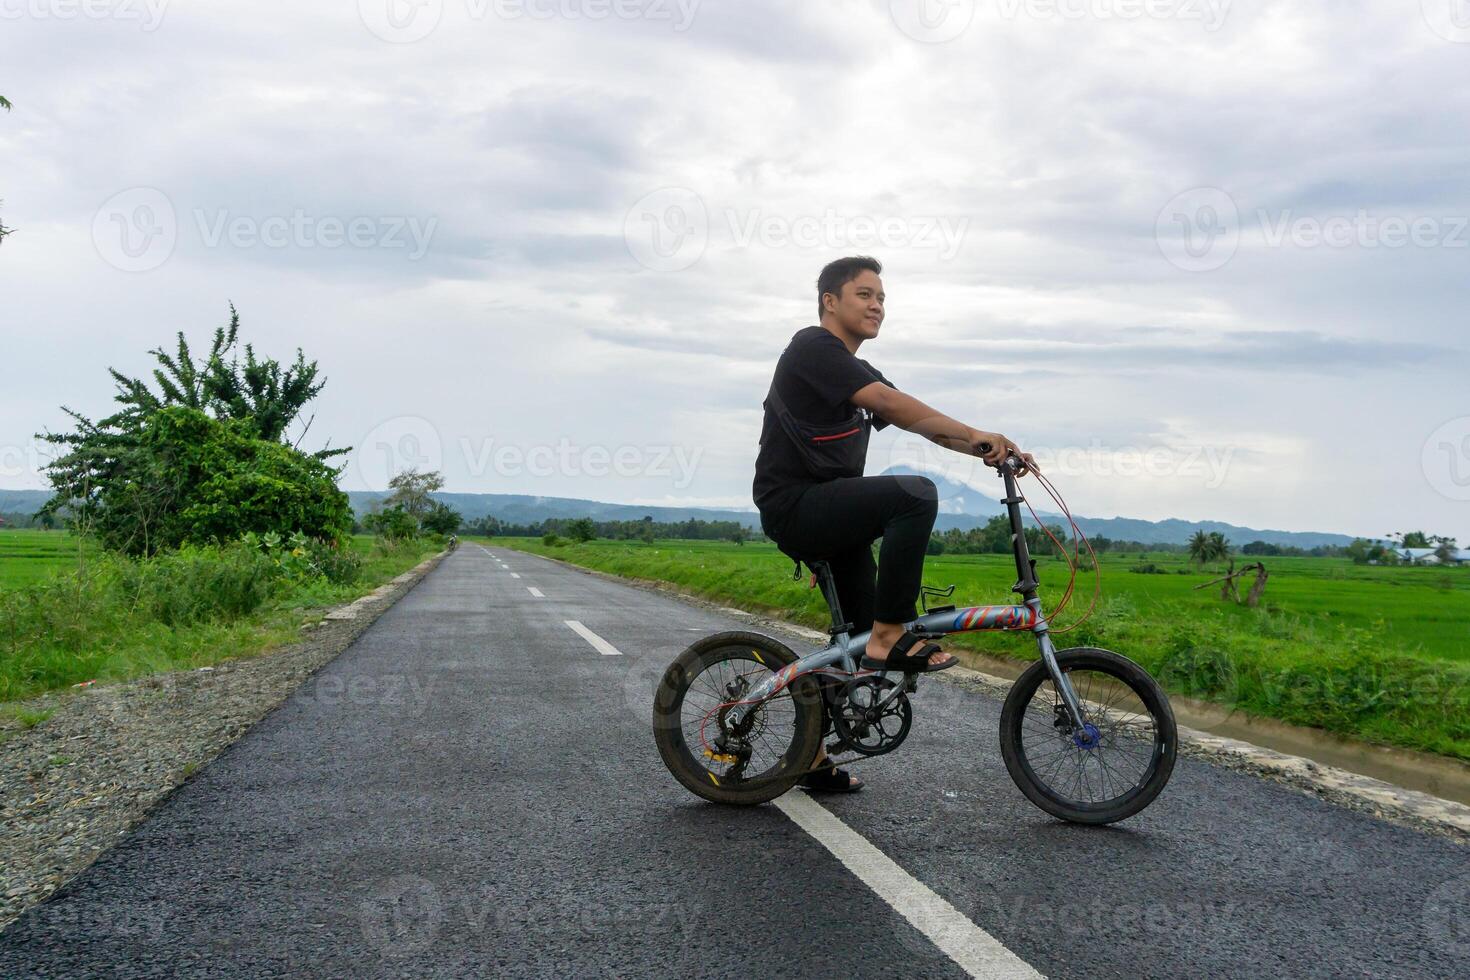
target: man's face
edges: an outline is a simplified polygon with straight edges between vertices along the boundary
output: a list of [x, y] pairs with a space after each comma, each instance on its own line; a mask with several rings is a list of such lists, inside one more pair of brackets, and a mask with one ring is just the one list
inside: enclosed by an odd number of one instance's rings
[[832, 312], [841, 327], [852, 334], [867, 339], [877, 338], [884, 316], [885, 295], [880, 277], [870, 270], [863, 270], [859, 276], [841, 287], [841, 294], [833, 299], [834, 307]]

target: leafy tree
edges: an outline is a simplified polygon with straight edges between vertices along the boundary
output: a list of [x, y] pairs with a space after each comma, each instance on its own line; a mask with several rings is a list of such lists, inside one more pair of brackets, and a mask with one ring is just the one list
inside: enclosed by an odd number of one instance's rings
[[456, 533], [463, 522], [463, 517], [459, 512], [440, 502], [435, 502], [429, 511], [423, 517], [420, 523], [422, 528], [427, 531], [438, 534], [447, 535]]
[[[118, 410], [97, 422], [63, 406], [75, 425], [73, 432], [40, 434], [41, 439], [65, 448], [46, 468], [54, 493], [37, 516], [53, 519], [64, 514], [102, 534], [104, 545], [144, 554], [185, 541], [233, 538], [246, 529], [332, 537], [351, 528], [350, 510], [343, 524], [339, 505], [346, 499], [335, 486], [336, 472], [323, 462], [347, 449], [304, 454], [284, 442], [284, 428], [321, 389], [314, 363], [305, 364], [298, 349], [297, 364], [283, 375], [273, 361], [259, 361], [247, 347], [246, 371], [265, 372], [263, 384], [245, 377], [232, 353], [238, 337], [238, 314], [232, 305], [229, 326], [216, 329], [206, 356], [196, 359], [181, 331], [174, 351], [150, 350], [157, 364], [148, 379], [130, 377], [110, 368]], [[240, 495], [238, 522], [210, 510], [199, 495], [227, 485]], [[252, 478], [241, 469], [250, 459], [259, 466]], [[199, 519], [197, 532], [179, 522]], [[272, 517], [265, 508], [280, 507]]]
[[1422, 531], [1417, 530], [1403, 534], [1401, 542], [1401, 546], [1405, 548], [1428, 548], [1433, 547], [1428, 536]]
[[416, 518], [401, 507], [394, 506], [367, 516], [362, 523], [376, 535], [392, 540], [402, 540], [415, 537], [419, 530], [419, 524]]
[[[61, 408], [75, 423], [74, 431], [63, 433], [42, 432], [38, 437], [66, 449], [45, 468], [55, 494], [42, 510], [54, 516], [71, 502], [95, 502], [121, 461], [137, 452], [142, 433], [154, 415], [171, 407], [184, 407], [245, 426], [254, 437], [273, 442], [284, 438], [284, 427], [298, 415], [306, 400], [320, 392], [315, 363], [305, 364], [298, 349], [297, 364], [282, 378], [274, 361], [258, 362], [250, 350], [246, 369], [265, 370], [267, 379], [280, 378], [277, 401], [270, 401], [270, 386], [240, 379], [237, 359], [229, 358], [238, 337], [238, 314], [232, 305], [229, 326], [215, 329], [208, 355], [196, 360], [182, 331], [172, 354], [158, 347], [150, 351], [157, 363], [150, 382], [108, 369], [116, 387], [114, 399], [121, 407], [108, 417], [95, 421], [67, 407]], [[310, 455], [323, 461], [349, 451], [326, 449]], [[253, 393], [250, 399], [234, 397], [240, 391]], [[306, 378], [304, 389], [298, 379]]]
[[728, 539], [739, 546], [743, 546], [749, 535], [747, 530], [742, 524], [730, 533]]
[[596, 527], [590, 518], [583, 517], [572, 521], [568, 528], [569, 535], [579, 543], [585, 543], [597, 537]]
[[504, 533], [500, 521], [492, 516], [484, 516], [466, 524], [466, 530], [467, 534], [491, 537]]
[[1396, 552], [1385, 547], [1382, 542], [1358, 538], [1344, 549], [1344, 554], [1356, 564], [1378, 563], [1383, 564], [1395, 564], [1399, 561]]
[[[276, 359], [258, 359], [251, 344], [246, 344], [243, 368], [236, 352], [240, 315], [231, 303], [229, 325], [215, 329], [208, 354], [196, 361], [183, 332], [178, 332], [175, 350], [171, 353], [159, 347], [149, 351], [159, 365], [152, 372], [156, 393], [147, 380], [126, 376], [114, 369], [108, 369], [119, 389], [115, 398], [124, 409], [98, 424], [127, 426], [168, 405], [181, 405], [211, 412], [218, 418], [247, 419], [254, 425], [260, 439], [282, 441], [288, 428], [325, 385], [315, 361], [307, 362], [298, 347], [295, 362], [283, 371]], [[347, 448], [317, 453], [323, 459], [347, 453]]]
[[[251, 344], [246, 344], [244, 368], [233, 360], [228, 371], [215, 371], [210, 380], [210, 395], [223, 414], [237, 418], [253, 418], [262, 439], [282, 440], [288, 428], [304, 408], [324, 387], [325, 379], [318, 380], [317, 362], [306, 362], [301, 349], [297, 349], [295, 362], [283, 371], [279, 362], [273, 359], [258, 360]], [[232, 307], [232, 334], [239, 319]], [[338, 455], [348, 450], [336, 450], [328, 455]]]
[[415, 469], [409, 469], [390, 478], [389, 487], [392, 492], [385, 501], [386, 507], [400, 507], [419, 522], [436, 506], [430, 495], [442, 489], [445, 481], [439, 472], [420, 473]]
[[197, 409], [171, 405], [147, 418], [134, 439], [107, 462], [106, 477], [92, 493], [72, 503], [80, 523], [95, 530], [103, 546], [133, 554], [149, 555], [187, 543], [200, 544], [233, 540], [248, 532], [302, 533], [308, 537], [337, 540], [351, 529], [351, 513], [346, 494], [335, 486], [335, 472], [320, 460], [277, 443], [260, 440], [246, 421], [213, 419]]

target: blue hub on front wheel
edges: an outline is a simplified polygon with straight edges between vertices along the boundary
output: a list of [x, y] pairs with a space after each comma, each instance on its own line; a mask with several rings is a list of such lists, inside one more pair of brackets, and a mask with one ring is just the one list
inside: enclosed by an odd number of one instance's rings
[[1090, 750], [1097, 746], [1100, 740], [1100, 733], [1096, 726], [1089, 722], [1084, 724], [1083, 728], [1080, 732], [1074, 730], [1072, 738], [1077, 747]]

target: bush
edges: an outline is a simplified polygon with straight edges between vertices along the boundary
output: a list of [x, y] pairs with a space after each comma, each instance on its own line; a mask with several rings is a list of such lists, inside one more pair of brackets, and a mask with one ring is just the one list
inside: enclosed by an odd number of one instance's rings
[[435, 502], [421, 520], [422, 530], [441, 535], [456, 534], [463, 522], [462, 514], [450, 507], [440, 502]]
[[361, 560], [344, 543], [309, 538], [298, 532], [286, 540], [272, 531], [264, 535], [246, 534], [242, 540], [246, 545], [260, 549], [287, 578], [293, 581], [303, 581], [320, 576], [335, 585], [347, 585], [355, 583], [361, 575]]
[[1146, 562], [1132, 566], [1128, 571], [1139, 574], [1168, 574], [1167, 570], [1152, 562]]
[[137, 559], [105, 551], [74, 571], [24, 588], [0, 590], [0, 701], [99, 677], [126, 673], [144, 663], [162, 670], [174, 665], [175, 650], [190, 648], [190, 641], [178, 639], [192, 627], [218, 631], [244, 619], [272, 600], [285, 587], [281, 571], [261, 550], [239, 542], [225, 546], [191, 546], [151, 558]]
[[135, 615], [172, 627], [186, 626], [208, 621], [230, 622], [251, 614], [270, 599], [285, 575], [281, 567], [267, 554], [246, 545], [224, 546], [190, 546], [146, 560], [134, 561], [114, 559], [107, 564], [119, 597]]
[[402, 507], [395, 506], [374, 514], [370, 514], [363, 522], [364, 526], [378, 537], [394, 541], [400, 541], [414, 538], [418, 533], [418, 521]]
[[248, 532], [300, 532], [310, 537], [335, 540], [348, 534], [353, 522], [346, 494], [336, 487], [334, 471], [320, 460], [285, 445], [256, 438], [254, 424], [241, 420], [217, 420], [196, 409], [175, 406], [154, 412], [141, 427], [136, 440], [120, 452], [88, 517], [104, 546], [135, 555], [150, 555], [186, 544], [233, 542]]
[[543, 545], [553, 547], [561, 545], [561, 540], [557, 534], [553, 532], [548, 532], [542, 536], [541, 540]]

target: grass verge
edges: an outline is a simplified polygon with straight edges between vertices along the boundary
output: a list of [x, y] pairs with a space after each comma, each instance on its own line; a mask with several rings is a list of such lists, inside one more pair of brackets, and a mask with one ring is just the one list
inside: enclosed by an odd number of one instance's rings
[[300, 638], [300, 627], [320, 609], [353, 600], [412, 567], [442, 546], [437, 539], [424, 539], [388, 546], [360, 537], [350, 544], [352, 560], [334, 560], [332, 578], [313, 570], [300, 553], [272, 553], [242, 543], [220, 548], [189, 548], [143, 561], [94, 551], [67, 570], [19, 588], [0, 590], [0, 703], [92, 681], [117, 681], [165, 671], [198, 667], [233, 658], [258, 654]]
[[[1464, 590], [1458, 573], [1421, 569], [1383, 569], [1383, 576], [1326, 565], [1319, 568], [1268, 558], [1272, 571], [1266, 605], [1257, 610], [1219, 601], [1214, 590], [1192, 590], [1214, 574], [1176, 561], [1171, 575], [1130, 574], [1138, 555], [1104, 558], [1103, 597], [1091, 620], [1055, 638], [1061, 647], [1094, 645], [1116, 650], [1140, 663], [1173, 692], [1260, 715], [1370, 741], [1470, 760], [1470, 663], [1462, 659]], [[822, 629], [828, 625], [826, 608], [818, 592], [791, 580], [791, 563], [770, 545], [660, 540], [652, 543], [613, 541], [548, 545], [537, 539], [497, 538], [492, 542], [623, 576], [672, 583], [693, 594]], [[1007, 603], [1015, 571], [1009, 556], [969, 555], [933, 557], [926, 562], [925, 584], [956, 584], [957, 604]], [[1014, 659], [1035, 659], [1029, 636], [976, 632], [951, 636], [945, 643]], [[1415, 617], [1438, 625], [1444, 644], [1431, 646], [1396, 623], [1396, 617]], [[1057, 562], [1039, 561], [1045, 601], [1064, 573]], [[1060, 617], [1063, 628], [1082, 610], [1073, 605]]]

